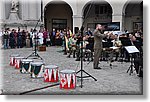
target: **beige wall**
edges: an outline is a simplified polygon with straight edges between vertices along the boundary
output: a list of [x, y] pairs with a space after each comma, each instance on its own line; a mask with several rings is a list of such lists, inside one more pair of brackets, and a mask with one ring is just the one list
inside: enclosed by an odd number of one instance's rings
[[133, 32], [133, 23], [136, 22], [142, 22], [142, 20], [141, 16], [133, 16], [131, 17], [126, 17], [125, 20], [125, 27], [129, 32]]
[[133, 28], [134, 25], [132, 24], [135, 22], [143, 22], [142, 14], [140, 5], [141, 1], [137, 2], [133, 2], [133, 5], [131, 1], [130, 4], [127, 5], [125, 9], [125, 20], [124, 18], [125, 25], [124, 25], [126, 29], [130, 32], [133, 32], [134, 29]]
[[[46, 18], [50, 18], [47, 20], [49, 20], [47, 25], [48, 25], [49, 30], [51, 30], [51, 19], [54, 18], [68, 19], [68, 26], [71, 27], [73, 24], [73, 27], [78, 27], [80, 28], [82, 24], [83, 20], [83, 12], [85, 7], [87, 3], [91, 1], [92, 0], [43, 0], [43, 11], [46, 6], [53, 1], [63, 1], [67, 3], [72, 9], [73, 15], [69, 16], [68, 15], [68, 10], [66, 9], [61, 9], [65, 7], [60, 7], [60, 6], [55, 9], [53, 9], [57, 7], [56, 6], [49, 8], [49, 12], [47, 13]], [[127, 5], [131, 0], [93, 0], [96, 1], [100, 1], [98, 2], [106, 1], [110, 4], [113, 10], [112, 18], [112, 22], [120, 22], [121, 31], [122, 29], [123, 31], [125, 27], [131, 31], [133, 26], [132, 23], [133, 22], [138, 22], [139, 19], [138, 19], [134, 17], [126, 17], [126, 19], [124, 15], [125, 13], [125, 8]], [[41, 13], [40, 8], [41, 10], [40, 1], [42, 0], [19, 0], [21, 1], [21, 5], [20, 15], [23, 21], [33, 22], [37, 22], [37, 21], [40, 17]], [[10, 4], [8, 5], [4, 5], [2, 6], [6, 6], [2, 8], [8, 8], [3, 11], [5, 11], [3, 14], [3, 18], [1, 15], [1, 19], [7, 20], [10, 10]], [[109, 19], [101, 19], [101, 17], [97, 20], [93, 20], [96, 18], [91, 18], [87, 19], [86, 24], [87, 26], [87, 23], [106, 22]], [[23, 1], [29, 2], [27, 3], [22, 2]], [[136, 1], [137, 0], [132, 0], [132, 1]], [[3, 1], [8, 1], [9, 0], [6, 0]], [[72, 25], [71, 26], [71, 21], [72, 23]], [[31, 27], [30, 24], [29, 27]], [[33, 25], [32, 29], [34, 27]], [[141, 17], [140, 20], [141, 22]], [[141, 1], [143, 0], [139, 0]], [[71, 20], [72, 17], [72, 21]], [[32, 3], [29, 3], [30, 2]], [[51, 16], [52, 15], [54, 16]]]

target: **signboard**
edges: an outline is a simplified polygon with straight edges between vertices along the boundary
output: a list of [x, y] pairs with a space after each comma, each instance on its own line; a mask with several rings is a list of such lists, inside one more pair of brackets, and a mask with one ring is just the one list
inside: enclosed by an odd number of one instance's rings
[[99, 23], [102, 24], [104, 26], [106, 31], [120, 31], [120, 22], [111, 22], [109, 23]]

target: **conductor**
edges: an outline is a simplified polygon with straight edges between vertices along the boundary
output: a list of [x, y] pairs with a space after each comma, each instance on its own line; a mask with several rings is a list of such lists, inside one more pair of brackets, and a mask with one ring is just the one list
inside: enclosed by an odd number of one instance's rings
[[99, 60], [101, 56], [102, 48], [103, 50], [102, 43], [103, 38], [107, 37], [109, 35], [103, 34], [103, 28], [101, 24], [97, 24], [96, 27], [96, 28], [93, 34], [94, 36], [94, 60], [93, 65], [94, 69], [100, 69], [102, 68], [98, 67], [99, 63]]

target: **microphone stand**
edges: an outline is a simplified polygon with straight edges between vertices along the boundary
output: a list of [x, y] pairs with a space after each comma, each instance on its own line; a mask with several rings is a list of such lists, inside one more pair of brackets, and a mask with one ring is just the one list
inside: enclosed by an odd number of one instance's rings
[[[82, 36], [81, 45], [81, 51], [80, 49], [81, 53], [81, 58], [80, 56], [81, 62], [81, 69], [75, 73], [78, 74], [80, 72], [81, 72], [81, 76], [76, 76], [79, 78], [81, 78], [81, 89], [83, 86], [83, 78], [87, 78], [90, 77], [94, 79], [96, 82], [97, 80], [97, 79], [83, 69], [83, 32], [84, 28], [82, 24], [81, 31], [81, 38]], [[84, 73], [88, 76], [83, 76], [83, 74]]]
[[36, 36], [38, 35], [33, 35], [35, 36], [34, 41], [35, 45], [34, 46], [34, 52], [27, 57], [26, 59], [28, 59], [30, 57], [36, 57], [41, 59], [42, 60], [44, 59], [41, 57], [40, 56], [37, 52], [38, 43], [37, 45], [38, 41], [36, 40], [40, 39]]
[[[80, 58], [81, 64], [81, 69], [75, 73], [77, 74], [81, 72], [80, 76], [76, 76], [79, 78], [81, 78], [81, 89], [83, 86], [83, 79], [86, 78], [90, 77], [94, 79], [96, 82], [97, 80], [97, 79], [83, 69], [83, 33], [84, 29], [83, 24], [85, 22], [83, 22], [80, 30], [81, 34], [81, 36], [82, 40], [80, 41], [81, 45], [81, 50], [80, 48], [81, 54]], [[88, 13], [91, 7], [92, 3], [91, 2], [90, 8], [89, 8], [87, 13]], [[84, 73], [88, 76], [83, 76], [83, 74]], [[85, 21], [85, 20], [84, 19], [84, 21]]]
[[[44, 59], [41, 57], [40, 56], [37, 52], [38, 43], [37, 45], [38, 41], [39, 38], [37, 36], [37, 34], [34, 34], [34, 38], [35, 36], [34, 40], [35, 44], [34, 48], [34, 52], [27, 57], [26, 59], [28, 59], [30, 57], [37, 57], [37, 60], [39, 57], [42, 61]], [[34, 29], [34, 33], [36, 33], [36, 29], [38, 24], [42, 18], [42, 17], [40, 17], [36, 24]], [[42, 16], [42, 14], [40, 15]]]

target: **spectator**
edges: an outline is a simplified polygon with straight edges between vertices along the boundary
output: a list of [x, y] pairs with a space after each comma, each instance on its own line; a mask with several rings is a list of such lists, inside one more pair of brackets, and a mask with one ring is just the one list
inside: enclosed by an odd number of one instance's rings
[[32, 42], [33, 34], [33, 29], [31, 27], [30, 34], [30, 47], [33, 47], [33, 40]]
[[4, 49], [8, 49], [8, 46], [9, 34], [7, 30], [5, 30], [5, 32], [3, 34], [3, 38], [4, 44], [3, 42], [4, 46]]
[[39, 30], [38, 37], [39, 39], [38, 40], [40, 45], [44, 44], [43, 43], [43, 34], [41, 30]]
[[54, 28], [50, 36], [52, 44], [52, 46], [55, 46], [55, 40], [56, 32]]
[[13, 29], [10, 34], [9, 41], [10, 48], [15, 48], [15, 40], [14, 33], [14, 29]]
[[90, 29], [89, 27], [86, 33], [87, 34], [91, 36], [93, 36], [93, 34], [91, 30]]
[[26, 33], [24, 29], [22, 32], [22, 47], [26, 46]]
[[30, 48], [30, 32], [29, 34], [27, 30], [26, 35], [26, 47], [29, 48]]
[[43, 35], [43, 45], [46, 45], [47, 47], [47, 44], [48, 32], [45, 28], [44, 30]]
[[55, 42], [57, 46], [61, 46], [62, 45], [61, 42], [62, 41], [61, 38], [60, 32], [61, 31], [57, 30], [55, 41]]
[[17, 39], [17, 48], [22, 48], [22, 32], [21, 34], [20, 30], [18, 30]]

